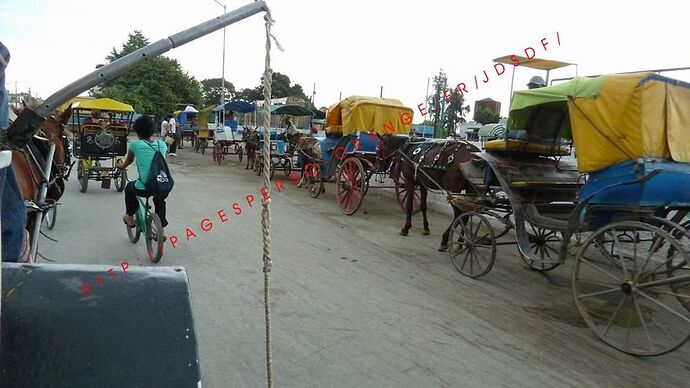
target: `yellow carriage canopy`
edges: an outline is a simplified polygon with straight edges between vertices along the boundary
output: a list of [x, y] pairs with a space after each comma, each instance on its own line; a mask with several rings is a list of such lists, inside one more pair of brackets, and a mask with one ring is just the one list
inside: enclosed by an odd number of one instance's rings
[[344, 135], [355, 134], [359, 131], [372, 131], [379, 134], [409, 134], [414, 113], [412, 109], [403, 105], [401, 101], [394, 99], [359, 96], [351, 96], [331, 106], [326, 117], [326, 134], [340, 134]]
[[542, 110], [567, 112], [566, 119], [552, 127], [554, 137], [569, 137], [571, 132], [577, 155], [578, 169], [583, 172], [597, 171], [617, 163], [641, 157], [654, 157], [673, 160], [679, 162], [690, 162], [690, 84], [653, 73], [638, 73], [622, 75], [608, 75], [590, 78], [578, 77], [568, 82], [551, 87], [515, 92], [511, 106], [508, 130], [538, 131], [540, 136], [544, 136], [545, 127], [549, 126], [548, 120], [542, 120], [539, 129], [534, 123], [540, 121], [539, 116], [547, 117]]
[[132, 106], [128, 104], [112, 99], [108, 98], [101, 98], [99, 99], [85, 100], [79, 101], [73, 104], [73, 109], [88, 110], [97, 110], [113, 112], [120, 112], [124, 113], [131, 112], [135, 112]]

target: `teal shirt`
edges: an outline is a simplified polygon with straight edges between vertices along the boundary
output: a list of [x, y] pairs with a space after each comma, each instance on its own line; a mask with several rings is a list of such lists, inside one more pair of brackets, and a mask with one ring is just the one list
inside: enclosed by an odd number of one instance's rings
[[135, 183], [135, 187], [138, 189], [145, 189], [144, 183], [148, 177], [149, 172], [153, 157], [154, 157], [155, 151], [160, 151], [163, 155], [165, 157], [167, 153], [167, 145], [162, 140], [157, 140], [151, 143], [144, 140], [136, 140], [129, 143], [129, 150], [135, 155], [135, 161], [139, 174], [139, 178]]

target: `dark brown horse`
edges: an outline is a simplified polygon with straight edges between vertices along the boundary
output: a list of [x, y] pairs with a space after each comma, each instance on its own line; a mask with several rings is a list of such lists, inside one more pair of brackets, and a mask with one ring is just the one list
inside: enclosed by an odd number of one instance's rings
[[[415, 186], [419, 186], [424, 229], [423, 234], [429, 235], [429, 226], [427, 216], [427, 198], [428, 190], [442, 190], [453, 193], [459, 193], [468, 188], [468, 182], [461, 172], [459, 165], [472, 160], [472, 152], [480, 151], [476, 146], [464, 141], [455, 141], [412, 143], [396, 148], [394, 143], [394, 139], [384, 136], [382, 154], [385, 158], [397, 149], [397, 153], [393, 158], [394, 167], [391, 174], [392, 178], [397, 179], [401, 174], [404, 179], [406, 187], [408, 193], [413, 193]], [[414, 195], [408, 195], [406, 204], [406, 222], [399, 234], [406, 236], [412, 225], [412, 214]], [[450, 225], [443, 234], [440, 250], [445, 251], [447, 248]], [[462, 212], [453, 206], [454, 219]]]
[[[51, 115], [43, 124], [37, 136], [33, 138], [27, 146], [22, 149], [13, 150], [12, 164], [23, 199], [36, 202], [41, 185], [45, 180], [42, 173], [42, 166], [38, 165], [34, 157], [41, 163], [41, 158], [47, 157], [49, 143], [55, 144], [55, 150], [50, 180], [48, 184], [48, 193], [46, 199], [50, 201], [58, 201], [63, 194], [65, 185], [64, 180], [66, 178], [69, 165], [69, 156], [66, 148], [67, 144], [64, 130], [72, 114], [71, 104], [66, 110], [57, 116]], [[30, 227], [32, 217], [28, 217], [27, 222], [27, 228]], [[22, 109], [13, 109], [18, 116]], [[34, 102], [29, 105], [34, 105], [38, 102]], [[40, 139], [45, 138], [47, 142]], [[29, 149], [33, 152], [33, 156]]]
[[254, 127], [248, 126], [244, 126], [243, 136], [243, 140], [245, 144], [245, 148], [247, 155], [247, 162], [246, 169], [254, 169], [257, 157], [257, 152], [259, 144], [259, 137], [258, 133]]

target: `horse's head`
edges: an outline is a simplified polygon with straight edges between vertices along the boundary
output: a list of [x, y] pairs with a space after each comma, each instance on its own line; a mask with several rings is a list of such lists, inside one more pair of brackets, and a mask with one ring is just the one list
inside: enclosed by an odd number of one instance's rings
[[386, 135], [382, 136], [378, 134], [380, 141], [377, 147], [377, 158], [379, 161], [379, 171], [385, 171], [389, 169], [394, 158], [395, 152], [408, 142], [409, 138], [404, 136]]

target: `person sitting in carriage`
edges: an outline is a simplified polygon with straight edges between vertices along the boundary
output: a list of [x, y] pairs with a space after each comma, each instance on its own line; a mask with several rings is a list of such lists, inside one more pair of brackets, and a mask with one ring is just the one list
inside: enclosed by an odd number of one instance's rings
[[[153, 140], [152, 138], [155, 131], [155, 124], [151, 118], [147, 116], [140, 116], [134, 123], [133, 128], [140, 139], [130, 142], [126, 160], [116, 166], [119, 168], [124, 169], [136, 160], [136, 164], [139, 174], [139, 178], [135, 181], [130, 181], [125, 188], [125, 201], [126, 213], [123, 217], [123, 221], [130, 227], [134, 227], [134, 215], [138, 209], [139, 203], [136, 197], [149, 197], [153, 194], [146, 190], [144, 183], [147, 179], [155, 152], [158, 151], [165, 157], [167, 152], [167, 145], [161, 140]], [[160, 217], [163, 227], [167, 226], [166, 211], [166, 204], [165, 199], [154, 196], [153, 199], [156, 214]]]

